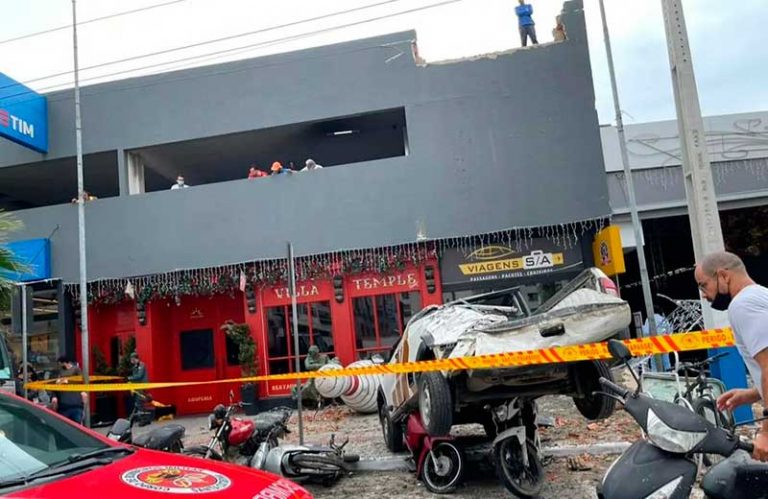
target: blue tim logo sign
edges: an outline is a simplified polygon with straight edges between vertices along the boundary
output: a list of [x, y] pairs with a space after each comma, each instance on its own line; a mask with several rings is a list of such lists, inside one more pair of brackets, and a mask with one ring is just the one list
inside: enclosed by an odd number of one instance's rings
[[4, 137], [21, 145], [36, 151], [46, 153], [48, 149], [47, 104], [46, 98], [3, 74], [0, 72], [0, 137]]

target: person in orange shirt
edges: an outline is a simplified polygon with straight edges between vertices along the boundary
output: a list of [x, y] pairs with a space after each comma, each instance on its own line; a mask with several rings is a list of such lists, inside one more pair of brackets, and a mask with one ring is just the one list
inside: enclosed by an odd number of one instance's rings
[[276, 161], [272, 164], [271, 169], [272, 175], [275, 175], [288, 174], [293, 172], [289, 169], [284, 168], [280, 162]]

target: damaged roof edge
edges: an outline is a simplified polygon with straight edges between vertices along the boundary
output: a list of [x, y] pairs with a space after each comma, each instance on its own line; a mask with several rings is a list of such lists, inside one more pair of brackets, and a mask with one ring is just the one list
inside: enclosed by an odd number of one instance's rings
[[[437, 66], [482, 60], [494, 60], [498, 58], [524, 51], [537, 50], [582, 39], [586, 31], [583, 6], [583, 0], [566, 0], [563, 5], [560, 15], [565, 26], [565, 31], [569, 34], [565, 40], [541, 43], [525, 47], [513, 47], [503, 50], [473, 55], [461, 58], [443, 59], [428, 61], [421, 57], [419, 53], [417, 37], [415, 31], [412, 43], [412, 52], [414, 63], [419, 67]], [[515, 19], [510, 20], [510, 30], [515, 28]]]

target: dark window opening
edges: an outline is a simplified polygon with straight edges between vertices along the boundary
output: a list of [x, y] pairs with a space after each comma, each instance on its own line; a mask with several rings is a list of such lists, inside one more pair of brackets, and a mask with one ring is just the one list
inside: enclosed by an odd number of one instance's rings
[[[77, 177], [76, 158], [72, 157], [0, 168], [0, 210], [11, 211], [68, 203], [77, 196]], [[84, 155], [83, 159], [84, 187], [87, 192], [98, 198], [114, 197], [119, 195], [117, 151], [111, 151]]]
[[185, 331], [180, 333], [181, 356], [182, 370], [188, 370], [210, 368], [214, 368], [213, 335], [213, 331], [210, 329], [201, 330]]
[[169, 190], [179, 174], [184, 175], [185, 183], [191, 187], [213, 183], [247, 178], [250, 165], [255, 164], [267, 174], [273, 162], [278, 161], [285, 167], [293, 166], [294, 170], [301, 170], [309, 158], [326, 168], [407, 155], [407, 131], [404, 107], [356, 115], [288, 125], [239, 133], [160, 145], [132, 150], [129, 155], [144, 166], [144, 187], [146, 192]]
[[120, 357], [122, 352], [122, 345], [119, 337], [113, 336], [110, 340], [110, 367], [113, 369], [117, 369], [119, 364]]
[[231, 366], [235, 366], [240, 364], [239, 359], [240, 349], [239, 344], [229, 337], [230, 336], [225, 336], [225, 345], [226, 353], [227, 365]]

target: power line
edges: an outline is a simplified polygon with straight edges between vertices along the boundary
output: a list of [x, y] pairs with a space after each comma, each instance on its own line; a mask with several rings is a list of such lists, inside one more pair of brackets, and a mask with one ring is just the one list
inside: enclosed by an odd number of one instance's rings
[[[367, 19], [298, 34], [247, 45], [189, 57], [120, 71], [112, 73], [89, 77], [80, 81], [85, 81], [104, 78], [141, 70], [203, 58], [218, 57], [232, 52], [279, 44], [337, 30], [369, 23], [389, 18], [460, 2], [465, 0], [447, 0], [441, 2]], [[48, 90], [65, 85], [71, 85], [72, 81], [42, 88], [40, 91]], [[232, 71], [210, 72], [206, 76], [228, 73]], [[389, 0], [382, 3], [389, 3], [401, 0]], [[291, 24], [306, 22], [306, 20], [296, 22]], [[25, 94], [21, 93], [10, 96]], [[258, 65], [253, 67], [262, 67]], [[186, 77], [181, 79], [190, 79]], [[267, 28], [270, 30], [275, 28]]]
[[[205, 41], [182, 46], [115, 60], [88, 66], [80, 69], [81, 72], [84, 71], [135, 60], [179, 51], [234, 39], [281, 29], [315, 21], [377, 7], [388, 4], [399, 2], [404, 0], [388, 0], [377, 3], [368, 5], [308, 18], [279, 25]], [[60, 76], [64, 76], [72, 73], [72, 71], [64, 71], [27, 80], [23, 84], [27, 84]]]
[[[152, 68], [165, 65], [191, 61], [204, 57], [228, 55], [229, 53], [246, 49], [250, 49], [274, 45], [309, 37], [324, 33], [372, 22], [409, 13], [459, 2], [464, 0], [447, 0], [436, 4], [430, 5], [368, 19], [299, 34], [232, 48], [222, 50], [154, 64], [115, 72], [81, 79], [81, 81], [90, 81], [94, 80]], [[46, 90], [68, 84], [69, 83], [63, 83], [42, 89]]]
[[[145, 11], [174, 4], [183, 2], [188, 0], [173, 0], [173, 1], [147, 6], [145, 7], [104, 16], [84, 21], [78, 23], [78, 26], [109, 19]], [[68, 24], [62, 26], [31, 33], [8, 39], [0, 40], [0, 45], [25, 39], [64, 30], [71, 29], [72, 25]]]

